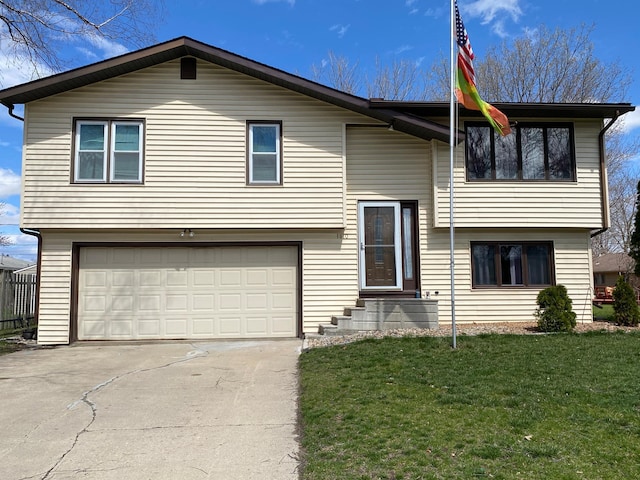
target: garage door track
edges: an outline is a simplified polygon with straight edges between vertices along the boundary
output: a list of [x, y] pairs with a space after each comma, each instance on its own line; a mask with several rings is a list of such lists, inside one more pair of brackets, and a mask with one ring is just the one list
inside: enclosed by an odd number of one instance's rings
[[48, 349], [26, 350], [0, 357], [0, 479], [244, 479], [298, 479], [297, 408], [297, 362], [301, 340], [198, 343], [88, 344]]

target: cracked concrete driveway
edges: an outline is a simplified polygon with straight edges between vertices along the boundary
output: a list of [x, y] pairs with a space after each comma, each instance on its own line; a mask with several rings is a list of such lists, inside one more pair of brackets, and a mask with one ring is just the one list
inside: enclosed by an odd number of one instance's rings
[[192, 343], [163, 343], [115, 345], [94, 344], [22, 351], [0, 357], [0, 479], [225, 479], [298, 479], [297, 406], [297, 362], [301, 340], [273, 341]]

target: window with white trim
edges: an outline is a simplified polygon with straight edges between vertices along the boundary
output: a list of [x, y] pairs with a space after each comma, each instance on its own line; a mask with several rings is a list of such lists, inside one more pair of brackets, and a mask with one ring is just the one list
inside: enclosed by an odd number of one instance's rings
[[143, 168], [143, 145], [144, 129], [142, 120], [75, 120], [74, 183], [141, 183]]
[[282, 126], [281, 122], [257, 121], [249, 121], [247, 124], [248, 137], [247, 146], [247, 183], [251, 185], [282, 185], [282, 146], [281, 136]]

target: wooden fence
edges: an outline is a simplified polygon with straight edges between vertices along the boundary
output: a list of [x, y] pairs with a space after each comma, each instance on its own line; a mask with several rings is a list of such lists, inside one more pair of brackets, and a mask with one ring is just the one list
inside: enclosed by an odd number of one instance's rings
[[36, 275], [32, 274], [16, 274], [10, 271], [0, 271], [0, 331], [27, 327], [32, 325], [35, 320], [36, 294]]

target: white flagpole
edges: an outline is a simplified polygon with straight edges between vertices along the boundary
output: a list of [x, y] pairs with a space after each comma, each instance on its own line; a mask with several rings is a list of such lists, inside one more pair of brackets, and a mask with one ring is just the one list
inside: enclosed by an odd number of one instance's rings
[[455, 0], [451, 0], [450, 11], [450, 42], [451, 46], [450, 67], [450, 273], [451, 279], [450, 283], [451, 293], [451, 311], [452, 333], [452, 348], [457, 349], [457, 338], [455, 308], [455, 225], [454, 202], [454, 155], [456, 126], [455, 89], [456, 61], [456, 41]]

